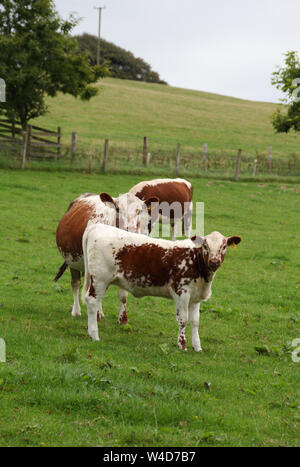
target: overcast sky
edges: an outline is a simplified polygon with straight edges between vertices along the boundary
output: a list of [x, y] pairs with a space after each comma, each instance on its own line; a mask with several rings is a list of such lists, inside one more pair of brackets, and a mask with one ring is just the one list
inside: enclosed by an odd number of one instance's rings
[[277, 65], [283, 64], [283, 53], [289, 50], [299, 50], [300, 42], [300, 2], [296, 0], [187, 0], [104, 0], [99, 2], [95, 0], [55, 0], [56, 7], [62, 17], [66, 18], [70, 12], [76, 12], [83, 20], [73, 33], [86, 32], [97, 35], [98, 15], [93, 6], [106, 6], [102, 13], [101, 37], [131, 51], [134, 55], [142, 58], [172, 86], [207, 91], [246, 99], [277, 102], [282, 97], [270, 82], [271, 75]]

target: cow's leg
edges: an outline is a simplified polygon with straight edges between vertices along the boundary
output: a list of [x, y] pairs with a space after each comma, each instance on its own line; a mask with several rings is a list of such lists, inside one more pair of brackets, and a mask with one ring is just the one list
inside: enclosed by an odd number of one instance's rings
[[200, 313], [200, 303], [194, 303], [189, 305], [189, 320], [191, 328], [192, 340], [192, 346], [195, 351], [198, 352], [202, 350], [199, 336], [198, 332]]
[[94, 341], [99, 341], [98, 324], [97, 320], [98, 312], [101, 308], [101, 303], [104, 296], [107, 288], [106, 284], [100, 283], [94, 284], [92, 276], [91, 279], [91, 283], [87, 292], [85, 296], [85, 300], [87, 305], [88, 321], [88, 334]]
[[128, 319], [126, 311], [126, 307], [128, 292], [122, 289], [119, 289], [120, 308], [120, 311], [118, 321], [119, 324], [128, 324]]
[[100, 303], [99, 308], [97, 312], [97, 320], [99, 323], [104, 316], [104, 313], [102, 307], [102, 303]]
[[81, 311], [79, 299], [79, 294], [81, 283], [80, 275], [80, 271], [70, 268], [71, 276], [71, 283], [73, 291], [74, 299], [74, 301], [72, 309], [72, 315], [73, 317], [81, 315]]
[[186, 335], [185, 337], [186, 324], [188, 320], [188, 297], [182, 296], [180, 298], [176, 298], [175, 301], [176, 316], [178, 324], [179, 331], [178, 332], [178, 345], [179, 349], [183, 350], [187, 350], [186, 343]]
[[193, 204], [192, 202], [189, 203], [185, 202], [184, 205], [184, 215], [183, 219], [184, 229], [184, 233], [187, 238], [190, 238], [191, 236], [192, 224]]
[[172, 241], [175, 241], [177, 237], [178, 227], [178, 222], [175, 218], [174, 221], [171, 225], [172, 227]]
[[97, 318], [97, 314], [99, 307], [100, 302], [97, 296], [96, 297], [96, 298], [92, 296], [87, 296], [89, 297], [86, 297], [87, 308], [88, 318], [88, 334], [91, 338], [92, 340], [99, 341], [98, 326]]
[[177, 225], [176, 225], [177, 223], [175, 218], [170, 218], [169, 221], [171, 228], [171, 235], [172, 241], [175, 241], [177, 236]]

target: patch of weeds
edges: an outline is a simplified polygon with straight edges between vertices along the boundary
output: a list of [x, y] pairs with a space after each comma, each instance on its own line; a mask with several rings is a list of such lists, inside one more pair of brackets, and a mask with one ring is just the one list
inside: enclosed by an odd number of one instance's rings
[[286, 401], [286, 405], [290, 408], [298, 410], [300, 410], [300, 406], [298, 402]]
[[202, 393], [202, 397], [201, 397], [203, 404], [206, 404], [208, 402], [214, 401], [212, 402], [219, 400], [214, 396], [210, 393], [210, 392], [205, 389], [205, 393]]
[[111, 382], [113, 381], [106, 379], [102, 378], [99, 380], [100, 386], [102, 383], [102, 385], [104, 384], [105, 385], [113, 383]]
[[56, 289], [56, 292], [59, 293], [63, 293], [63, 289], [60, 285], [56, 283], [55, 285]]
[[276, 259], [272, 261], [269, 263], [272, 265], [278, 266], [276, 265], [284, 265], [284, 262], [283, 261], [279, 259]]
[[7, 392], [17, 392], [17, 390], [16, 385], [9, 382], [9, 380], [5, 379], [7, 380], [1, 380], [0, 383], [0, 391]]
[[121, 326], [120, 325], [120, 330], [121, 328], [122, 332], [133, 333], [133, 329], [131, 325], [130, 324], [126, 324]]
[[167, 343], [162, 343], [164, 344], [160, 344], [159, 347], [161, 351], [162, 351], [164, 355], [168, 355], [169, 351], [170, 351], [169, 347]]
[[291, 314], [290, 316], [290, 320], [294, 322], [295, 323], [300, 323], [300, 313], [296, 314]]
[[245, 388], [247, 389], [242, 389], [242, 391], [250, 395], [254, 396], [256, 395], [256, 391], [253, 389]]
[[105, 370], [109, 370], [115, 367], [115, 363], [111, 360], [109, 359], [105, 361], [101, 360], [100, 360], [98, 364], [100, 368]]
[[263, 346], [256, 346], [255, 349], [256, 352], [261, 355], [271, 356], [279, 356], [281, 355], [281, 351], [278, 346], [270, 347], [266, 345], [261, 345]]
[[152, 368], [151, 368], [141, 371], [142, 376], [143, 376], [150, 379], [151, 378], [153, 377], [154, 371]]
[[100, 378], [93, 375], [89, 373], [81, 373], [79, 376], [81, 381], [90, 384], [97, 386], [101, 386], [106, 385], [104, 386], [111, 384], [112, 382], [111, 380], [104, 378]]
[[20, 432], [25, 433], [26, 433], [38, 430], [39, 431], [41, 427], [41, 425], [39, 424], [28, 424], [28, 425], [21, 427]]
[[211, 308], [207, 309], [203, 309], [201, 312], [203, 313], [204, 312], [212, 313], [218, 315], [222, 314], [222, 309], [216, 308]]
[[273, 402], [269, 402], [268, 405], [270, 408], [277, 409], [277, 408], [282, 409], [283, 405], [282, 402], [272, 401]]
[[68, 351], [59, 356], [57, 356], [55, 360], [58, 362], [63, 363], [73, 363], [77, 361], [78, 360], [78, 356], [77, 349], [72, 349]]
[[200, 443], [204, 442], [208, 444], [213, 444], [223, 442], [227, 439], [227, 435], [224, 433], [208, 432], [203, 432], [200, 436], [199, 441]]
[[170, 389], [159, 385], [155, 385], [150, 391], [150, 396], [155, 396], [153, 395], [163, 398], [161, 399], [171, 400], [175, 400], [180, 399], [181, 395], [179, 391]]
[[21, 236], [17, 238], [18, 243], [19, 242], [25, 243], [29, 243], [33, 240], [29, 237], [29, 234], [25, 232], [23, 232]]
[[291, 401], [288, 399], [286, 400], [281, 402], [277, 401], [271, 401], [268, 405], [270, 408], [277, 409], [289, 408], [297, 410], [300, 410], [300, 407], [299, 402], [295, 401]]
[[217, 307], [215, 308], [209, 308], [203, 311], [207, 312], [215, 319], [219, 318], [226, 319], [230, 319], [232, 315], [234, 310], [231, 308], [230, 307], [226, 309]]

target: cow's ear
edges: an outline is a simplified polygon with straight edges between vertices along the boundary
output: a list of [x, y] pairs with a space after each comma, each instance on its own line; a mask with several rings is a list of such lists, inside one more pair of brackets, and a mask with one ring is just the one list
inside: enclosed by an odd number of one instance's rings
[[154, 196], [153, 196], [149, 198], [145, 201], [144, 201], [147, 207], [149, 213], [150, 211], [151, 213], [151, 203], [159, 203], [160, 201], [158, 197]]
[[236, 247], [241, 241], [242, 240], [241, 237], [237, 236], [232, 236], [227, 238], [227, 246], [229, 246], [231, 248], [236, 248]]
[[199, 236], [195, 236], [191, 237], [191, 240], [198, 246], [202, 246], [204, 241], [203, 237]]
[[102, 192], [104, 193], [100, 193], [99, 198], [100, 196], [101, 201], [107, 206], [112, 207], [116, 207], [115, 203], [112, 197], [108, 193]]

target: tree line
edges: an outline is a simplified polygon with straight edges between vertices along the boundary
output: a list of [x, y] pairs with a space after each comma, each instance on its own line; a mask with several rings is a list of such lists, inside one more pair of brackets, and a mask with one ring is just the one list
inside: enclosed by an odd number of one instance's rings
[[[109, 67], [112, 76], [117, 78], [124, 79], [148, 82], [153, 83], [168, 84], [163, 80], [162, 80], [157, 72], [153, 71], [150, 65], [141, 58], [137, 58], [130, 52], [108, 41], [101, 39], [100, 42], [100, 51], [101, 49], [100, 63], [107, 63]], [[78, 42], [81, 51], [87, 53], [92, 66], [96, 65], [97, 61], [97, 47], [98, 39], [96, 36], [86, 33], [75, 36]]]

